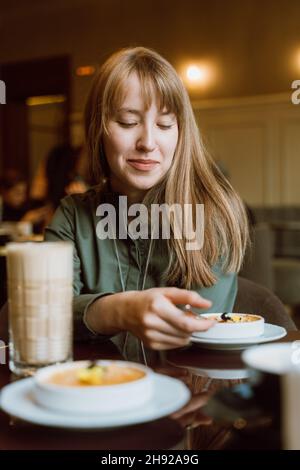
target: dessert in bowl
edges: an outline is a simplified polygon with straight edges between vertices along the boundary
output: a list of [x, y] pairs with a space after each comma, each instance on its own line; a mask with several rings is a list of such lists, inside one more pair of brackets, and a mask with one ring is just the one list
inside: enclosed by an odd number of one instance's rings
[[215, 324], [206, 331], [200, 332], [196, 332], [192, 335], [199, 338], [212, 339], [220, 339], [224, 340], [228, 339], [247, 338], [259, 336], [264, 334], [264, 318], [260, 315], [244, 313], [211, 313], [207, 314], [203, 314], [199, 317], [215, 320]]
[[153, 393], [153, 373], [151, 369], [140, 364], [122, 361], [98, 360], [100, 361], [79, 361], [46, 367], [39, 370], [34, 379], [34, 398], [38, 404], [54, 411], [70, 412], [75, 414], [90, 413], [109, 413], [127, 410], [141, 406], [151, 398]]

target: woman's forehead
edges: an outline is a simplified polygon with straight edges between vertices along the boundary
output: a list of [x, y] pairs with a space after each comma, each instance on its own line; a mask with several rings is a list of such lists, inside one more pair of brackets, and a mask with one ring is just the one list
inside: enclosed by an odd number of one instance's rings
[[125, 79], [121, 82], [115, 94], [113, 106], [115, 112], [129, 112], [136, 111], [141, 112], [147, 110], [153, 106], [157, 108], [161, 114], [166, 114], [172, 111], [163, 94], [160, 93], [154, 82], [150, 77], [142, 80], [138, 77], [136, 73], [132, 73]]

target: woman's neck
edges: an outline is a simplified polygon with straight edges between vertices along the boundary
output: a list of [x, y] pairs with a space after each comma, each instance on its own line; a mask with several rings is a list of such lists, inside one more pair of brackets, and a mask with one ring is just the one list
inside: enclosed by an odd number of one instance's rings
[[112, 191], [117, 193], [121, 195], [127, 196], [127, 201], [128, 207], [133, 204], [137, 203], [141, 203], [147, 191], [130, 189], [123, 187], [126, 186], [118, 183], [118, 182], [111, 180], [109, 184]]

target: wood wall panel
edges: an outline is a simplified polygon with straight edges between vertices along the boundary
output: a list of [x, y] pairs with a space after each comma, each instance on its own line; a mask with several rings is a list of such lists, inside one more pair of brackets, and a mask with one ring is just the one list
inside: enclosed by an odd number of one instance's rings
[[194, 112], [200, 129], [205, 141], [214, 158], [228, 170], [230, 180], [245, 201], [254, 206], [292, 205], [300, 205], [300, 107], [291, 103], [289, 94], [281, 94], [239, 99], [193, 103]]

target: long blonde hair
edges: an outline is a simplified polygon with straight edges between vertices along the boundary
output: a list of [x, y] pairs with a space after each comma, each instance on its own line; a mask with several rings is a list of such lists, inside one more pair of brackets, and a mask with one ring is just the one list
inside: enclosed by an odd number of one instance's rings
[[112, 55], [102, 66], [93, 84], [86, 104], [85, 117], [86, 139], [92, 171], [98, 182], [109, 177], [109, 169], [103, 150], [102, 136], [107, 130], [107, 124], [113, 113], [121, 104], [125, 96], [124, 83], [131, 73], [136, 73], [140, 81], [146, 106], [151, 106], [154, 89], [161, 109], [165, 108], [176, 115], [178, 124], [178, 142], [171, 167], [161, 181], [148, 191], [144, 202], [162, 204], [191, 204], [193, 208], [197, 204], [204, 204], [205, 212], [205, 222], [204, 243], [202, 249], [196, 252], [185, 250], [185, 240], [172, 237], [168, 242], [170, 262], [164, 276], [168, 284], [189, 288], [193, 286], [211, 286], [217, 281], [212, 267], [220, 262], [224, 272], [238, 272], [241, 266], [248, 241], [248, 224], [244, 206], [240, 198], [205, 150], [194, 116], [187, 92], [175, 70], [166, 60], [153, 50], [141, 47], [122, 49]]

